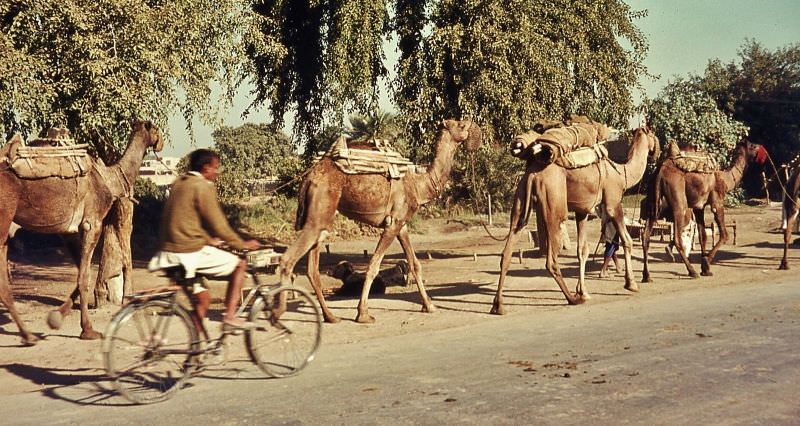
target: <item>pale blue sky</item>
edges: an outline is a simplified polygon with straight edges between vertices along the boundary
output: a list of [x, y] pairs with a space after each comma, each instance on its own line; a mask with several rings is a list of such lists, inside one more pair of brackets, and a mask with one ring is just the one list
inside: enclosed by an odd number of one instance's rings
[[[654, 97], [665, 84], [676, 76], [702, 73], [710, 59], [718, 58], [725, 62], [738, 59], [738, 51], [747, 38], [752, 38], [771, 50], [793, 43], [800, 43], [800, 0], [625, 0], [635, 10], [648, 9], [648, 16], [635, 22], [648, 38], [650, 48], [645, 64], [652, 74], [661, 75], [658, 81], [643, 81], [648, 97]], [[191, 146], [182, 117], [175, 117], [169, 122], [173, 145], [165, 148], [164, 155], [179, 156], [196, 147], [210, 147], [212, 128], [196, 123], [194, 129], [198, 146]], [[249, 103], [248, 90], [241, 90], [233, 106], [223, 118], [224, 125], [237, 126], [245, 122], [264, 122], [269, 120], [265, 111], [257, 111], [244, 120], [240, 115]], [[387, 51], [389, 57], [397, 56]]]

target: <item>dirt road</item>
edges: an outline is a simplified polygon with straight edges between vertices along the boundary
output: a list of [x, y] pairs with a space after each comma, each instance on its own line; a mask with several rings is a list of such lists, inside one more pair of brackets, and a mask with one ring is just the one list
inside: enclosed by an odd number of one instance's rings
[[[724, 248], [713, 277], [688, 280], [682, 265], [666, 263], [662, 245], [655, 244], [656, 259], [650, 265], [656, 283], [643, 285], [639, 295], [624, 291], [622, 278], [596, 279], [597, 263], [590, 267], [592, 299], [588, 305], [569, 307], [543, 268], [543, 259], [526, 257], [523, 264], [513, 263], [506, 293], [508, 315], [501, 317], [488, 314], [495, 288], [501, 244], [486, 237], [482, 229], [461, 229], [453, 224], [412, 236], [424, 267], [429, 290], [439, 310], [433, 314], [420, 314], [418, 296], [413, 289], [391, 289], [389, 294], [372, 298], [370, 308], [378, 323], [366, 326], [354, 323], [356, 300], [334, 300], [331, 307], [344, 321], [324, 327], [323, 346], [316, 361], [297, 378], [278, 380], [246, 380], [255, 376], [238, 342], [231, 350], [232, 362], [195, 380], [172, 400], [154, 407], [127, 407], [124, 400], [108, 392], [108, 383], [103, 382], [99, 343], [78, 341], [77, 311], [58, 332], [46, 330], [43, 319], [53, 303], [69, 291], [74, 274], [64, 266], [19, 264], [14, 271], [19, 308], [33, 329], [44, 337], [36, 348], [19, 348], [15, 325], [0, 313], [0, 413], [16, 413], [11, 423], [90, 423], [191, 422], [190, 411], [215, 422], [304, 423], [537, 423], [686, 423], [690, 422], [800, 424], [797, 402], [800, 398], [797, 330], [800, 319], [800, 286], [792, 272], [778, 271], [781, 235], [772, 231], [780, 221], [778, 208], [746, 208], [729, 211], [728, 220], [737, 220], [737, 245]], [[363, 262], [361, 252], [374, 246], [372, 241], [331, 243], [331, 254], [322, 256], [328, 266], [342, 259]], [[572, 286], [578, 267], [571, 249], [564, 258], [564, 272]], [[105, 326], [113, 309], [101, 309], [92, 316], [100, 330]], [[137, 283], [152, 282], [147, 272], [137, 271]], [[790, 263], [800, 269], [800, 253], [792, 253]], [[388, 263], [401, 258], [398, 247], [393, 247]], [[637, 279], [642, 275], [639, 259], [634, 264]], [[228, 413], [215, 409], [220, 404], [231, 407]], [[526, 240], [518, 246], [531, 249]]]

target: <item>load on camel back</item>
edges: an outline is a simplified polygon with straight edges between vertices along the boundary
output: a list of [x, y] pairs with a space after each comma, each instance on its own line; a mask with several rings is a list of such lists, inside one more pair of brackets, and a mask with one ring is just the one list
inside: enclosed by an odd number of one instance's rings
[[12, 138], [2, 149], [0, 155], [2, 162], [7, 163], [17, 176], [22, 179], [42, 179], [51, 177], [66, 178], [73, 178], [86, 175], [92, 167], [93, 159], [87, 152], [88, 144], [76, 144], [69, 134], [69, 130], [62, 128], [50, 128], [45, 136], [30, 141], [26, 145], [19, 134], [15, 134]]
[[691, 145], [680, 146], [676, 141], [670, 139], [664, 152], [664, 161], [668, 160], [672, 160], [677, 168], [684, 172], [703, 173], [713, 173], [719, 170], [719, 165], [715, 158], [709, 153], [702, 151], [698, 151]]
[[560, 166], [570, 169], [580, 168], [595, 163], [608, 156], [608, 151], [604, 143], [611, 138], [615, 131], [611, 128], [603, 124], [595, 122], [584, 116], [574, 116], [564, 121], [544, 121], [536, 124], [532, 130], [517, 136], [511, 142], [510, 149], [512, 156], [519, 158], [526, 161], [531, 160], [544, 164], [555, 163]]

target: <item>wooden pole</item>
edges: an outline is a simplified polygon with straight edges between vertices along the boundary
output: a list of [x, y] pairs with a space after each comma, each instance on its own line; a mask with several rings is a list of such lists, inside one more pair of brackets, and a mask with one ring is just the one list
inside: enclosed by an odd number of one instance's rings
[[488, 202], [488, 225], [491, 226], [493, 225], [492, 210], [492, 203], [491, 194], [487, 192]]

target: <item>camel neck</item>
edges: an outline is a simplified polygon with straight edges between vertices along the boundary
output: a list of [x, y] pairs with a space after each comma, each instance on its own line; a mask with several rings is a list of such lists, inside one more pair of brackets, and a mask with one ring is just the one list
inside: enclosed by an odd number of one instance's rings
[[627, 161], [623, 167], [625, 176], [625, 189], [629, 189], [639, 182], [643, 176], [646, 169], [648, 152], [649, 152], [649, 139], [647, 135], [644, 131], [638, 131], [628, 151]]
[[442, 130], [436, 148], [436, 153], [432, 163], [422, 179], [417, 179], [417, 187], [420, 198], [420, 203], [424, 204], [439, 196], [449, 180], [452, 169], [456, 149], [456, 145], [452, 140], [450, 133], [446, 130]]
[[115, 179], [108, 183], [114, 195], [122, 197], [128, 197], [133, 195], [133, 185], [139, 173], [139, 169], [147, 148], [146, 138], [139, 131], [132, 135], [128, 145], [123, 155], [118, 162], [109, 168], [114, 172]]
[[737, 153], [730, 168], [723, 173], [722, 172], [722, 177], [727, 189], [730, 189], [736, 187], [742, 179], [745, 170], [747, 166], [746, 155], [746, 149], [743, 147], [737, 147]]

